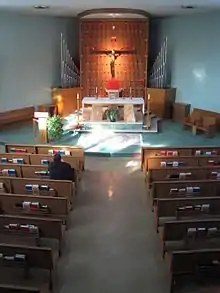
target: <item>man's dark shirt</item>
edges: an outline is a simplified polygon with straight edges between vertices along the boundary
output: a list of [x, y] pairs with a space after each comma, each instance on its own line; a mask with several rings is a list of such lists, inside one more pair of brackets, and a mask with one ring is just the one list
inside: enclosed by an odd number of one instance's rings
[[65, 162], [61, 162], [55, 163], [54, 162], [49, 165], [50, 179], [59, 180], [69, 180], [73, 181], [74, 179], [74, 171], [69, 164]]

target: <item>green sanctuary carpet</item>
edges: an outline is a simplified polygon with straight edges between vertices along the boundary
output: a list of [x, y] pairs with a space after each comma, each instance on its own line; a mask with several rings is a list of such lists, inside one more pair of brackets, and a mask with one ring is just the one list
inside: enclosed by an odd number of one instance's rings
[[[72, 134], [66, 135], [60, 140], [52, 144], [69, 145], [78, 145], [84, 147], [86, 154], [91, 155], [129, 156], [135, 154], [139, 154], [141, 146], [179, 146], [202, 145], [220, 145], [220, 133], [215, 138], [211, 139], [207, 138], [203, 135], [198, 135], [194, 136], [190, 131], [186, 131], [182, 129], [181, 125], [168, 121], [164, 121], [163, 124], [161, 133], [132, 134], [115, 134], [114, 132], [106, 130], [101, 130], [90, 133]], [[36, 143], [34, 140], [33, 133], [32, 122], [17, 124], [7, 127], [0, 131], [0, 144], [9, 143], [21, 143], [32, 144]]]

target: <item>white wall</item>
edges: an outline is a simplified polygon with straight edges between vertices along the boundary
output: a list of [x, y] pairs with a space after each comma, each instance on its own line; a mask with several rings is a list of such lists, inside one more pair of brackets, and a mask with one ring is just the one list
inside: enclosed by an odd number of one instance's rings
[[26, 106], [37, 105], [51, 102], [51, 96], [50, 87], [59, 85], [60, 71], [60, 35], [62, 31], [65, 34], [71, 49], [74, 57], [78, 55], [78, 23], [76, 19], [51, 17], [22, 15], [2, 12], [0, 15], [0, 112], [24, 107]]
[[218, 12], [195, 14], [187, 16], [182, 16], [159, 20], [155, 20], [156, 32], [161, 44], [166, 35], [168, 38], [168, 45], [169, 51], [168, 60], [171, 71], [171, 78], [172, 86], [177, 88], [177, 101], [190, 103], [194, 107], [220, 112], [220, 58], [220, 35], [219, 31], [220, 23], [220, 13]]

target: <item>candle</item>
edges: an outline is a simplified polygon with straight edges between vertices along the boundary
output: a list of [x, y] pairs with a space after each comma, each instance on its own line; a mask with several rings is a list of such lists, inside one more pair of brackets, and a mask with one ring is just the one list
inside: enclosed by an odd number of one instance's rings
[[132, 96], [132, 87], [130, 87], [130, 96]]
[[150, 94], [148, 94], [148, 100], [150, 100]]
[[77, 100], [79, 100], [79, 93], [77, 93]]
[[96, 86], [95, 90], [96, 96], [98, 92], [98, 88]]

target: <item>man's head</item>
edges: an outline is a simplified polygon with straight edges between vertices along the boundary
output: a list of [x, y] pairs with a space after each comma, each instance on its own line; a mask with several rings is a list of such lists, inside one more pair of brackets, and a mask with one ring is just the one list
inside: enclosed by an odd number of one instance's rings
[[55, 154], [54, 157], [54, 163], [60, 163], [61, 161], [61, 155], [59, 154]]

